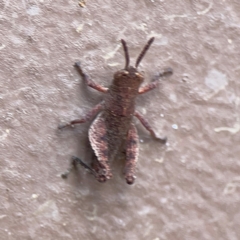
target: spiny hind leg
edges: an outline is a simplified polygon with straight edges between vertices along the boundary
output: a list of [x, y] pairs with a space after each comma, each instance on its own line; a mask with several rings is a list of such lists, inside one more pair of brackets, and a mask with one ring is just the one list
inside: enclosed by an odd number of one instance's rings
[[94, 158], [94, 159], [92, 163], [91, 162], [91, 167], [92, 169], [95, 173], [94, 177], [95, 175], [95, 177], [98, 181], [104, 183], [102, 182], [106, 182], [106, 180], [107, 180], [112, 177], [112, 176], [111, 172], [109, 177], [106, 177], [106, 170], [103, 168], [102, 167], [96, 157], [95, 155]]
[[94, 169], [97, 173], [97, 180], [101, 182], [104, 182], [112, 177], [111, 168], [110, 170], [109, 161], [109, 155], [108, 157], [109, 150], [108, 145], [107, 130], [106, 125], [104, 119], [100, 114], [94, 121], [89, 130], [89, 140], [96, 157], [96, 159], [93, 163], [93, 167]]
[[75, 156], [72, 156], [70, 167], [67, 170], [67, 171], [62, 174], [61, 173], [62, 178], [66, 179], [68, 176], [73, 170], [73, 169], [77, 169], [77, 166], [78, 164], [82, 166], [86, 169], [90, 171], [95, 177], [96, 173], [94, 170], [95, 169], [93, 169], [85, 163], [79, 158]]
[[136, 165], [138, 157], [139, 148], [138, 147], [138, 136], [137, 131], [134, 125], [132, 123], [128, 133], [126, 141], [126, 160], [124, 172], [125, 178], [127, 183], [129, 184], [133, 184], [136, 177], [135, 176]]
[[100, 168], [99, 164], [96, 164], [97, 162], [93, 165], [92, 163], [92, 166], [89, 166], [85, 163], [79, 158], [75, 156], [72, 156], [72, 158], [70, 166], [67, 170], [67, 171], [62, 174], [61, 173], [62, 178], [66, 179], [71, 172], [75, 169], [77, 169], [77, 165], [80, 165], [90, 172], [90, 173], [94, 175], [96, 179], [100, 182], [105, 182], [106, 180], [106, 178], [101, 176], [101, 166]]

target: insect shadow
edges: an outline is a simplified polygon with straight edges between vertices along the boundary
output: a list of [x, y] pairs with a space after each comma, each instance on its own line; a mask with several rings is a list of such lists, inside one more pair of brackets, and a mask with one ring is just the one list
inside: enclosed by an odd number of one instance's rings
[[133, 117], [136, 117], [149, 132], [153, 138], [164, 144], [168, 138], [157, 136], [155, 132], [144, 117], [139, 112], [135, 110], [135, 100], [137, 96], [150, 91], [158, 86], [160, 78], [172, 75], [173, 71], [171, 68], [167, 68], [156, 76], [151, 83], [141, 86], [144, 80], [144, 74], [138, 71], [138, 67], [140, 63], [150, 46], [153, 42], [155, 38], [151, 38], [144, 47], [137, 59], [134, 67], [129, 65], [129, 55], [127, 45], [125, 41], [121, 40], [125, 56], [125, 65], [124, 69], [118, 71], [114, 74], [112, 84], [107, 88], [100, 85], [92, 81], [84, 72], [81, 67], [80, 62], [75, 62], [75, 66], [83, 80], [88, 86], [100, 92], [104, 93], [104, 99], [81, 118], [72, 121], [66, 124], [59, 125], [59, 129], [94, 120], [89, 128], [88, 135], [91, 147], [96, 157], [92, 161], [91, 165], [88, 165], [78, 157], [73, 156], [71, 165], [67, 172], [61, 175], [63, 178], [67, 178], [68, 174], [79, 164], [90, 171], [99, 182], [104, 182], [112, 177], [110, 162], [116, 158], [120, 149], [124, 149], [125, 155], [125, 159], [124, 176], [128, 184], [134, 184], [135, 177], [136, 165], [139, 151], [138, 142], [139, 141], [136, 128], [133, 123]]

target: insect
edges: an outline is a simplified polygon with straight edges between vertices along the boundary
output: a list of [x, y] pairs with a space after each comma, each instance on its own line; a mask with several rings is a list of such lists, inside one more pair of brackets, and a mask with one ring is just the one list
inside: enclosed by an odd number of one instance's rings
[[138, 95], [148, 92], [158, 86], [160, 77], [170, 76], [173, 72], [171, 68], [166, 69], [155, 77], [151, 83], [141, 86], [144, 80], [144, 76], [143, 73], [138, 71], [138, 67], [140, 63], [150, 46], [154, 40], [153, 36], [147, 43], [136, 60], [135, 67], [129, 66], [129, 55], [127, 45], [125, 41], [121, 40], [125, 56], [125, 65], [124, 69], [118, 71], [114, 74], [112, 84], [107, 88], [97, 84], [90, 79], [83, 71], [79, 62], [75, 62], [75, 66], [84, 81], [88, 86], [105, 94], [103, 101], [98, 104], [93, 108], [83, 117], [72, 121], [66, 124], [60, 125], [59, 129], [77, 124], [84, 123], [88, 121], [94, 120], [89, 128], [88, 135], [90, 143], [95, 155], [95, 157], [90, 166], [85, 163], [78, 157], [73, 157], [71, 166], [68, 171], [61, 176], [66, 178], [70, 171], [79, 164], [91, 172], [99, 182], [104, 182], [112, 177], [110, 166], [110, 162], [114, 160], [121, 148], [125, 153], [125, 161], [124, 174], [127, 184], [133, 184], [136, 177], [135, 178], [136, 165], [138, 157], [138, 136], [136, 128], [133, 123], [133, 117], [138, 118], [142, 124], [149, 132], [153, 138], [164, 144], [168, 140], [165, 138], [158, 137], [147, 121], [139, 112], [135, 110], [135, 100]]

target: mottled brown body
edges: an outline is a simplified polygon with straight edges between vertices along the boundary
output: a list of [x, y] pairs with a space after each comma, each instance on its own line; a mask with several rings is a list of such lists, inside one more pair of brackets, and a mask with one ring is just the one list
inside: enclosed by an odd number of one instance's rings
[[[92, 82], [83, 72], [81, 68], [80, 63], [76, 63], [75, 65], [83, 79], [89, 86], [97, 90], [105, 93], [104, 101], [95, 106], [84, 118], [75, 120], [67, 124], [58, 127], [61, 128], [79, 123], [82, 123], [90, 120], [97, 116], [90, 127], [89, 132], [89, 140], [92, 148], [95, 154], [96, 158], [93, 162], [91, 167], [87, 165], [78, 158], [73, 157], [73, 166], [76, 166], [77, 162], [92, 172], [99, 182], [104, 182], [112, 177], [112, 175], [109, 163], [115, 158], [121, 148], [124, 148], [126, 155], [126, 160], [124, 172], [125, 178], [128, 184], [133, 184], [135, 177], [135, 172], [138, 155], [138, 138], [137, 131], [132, 121], [135, 115], [151, 134], [151, 136], [165, 144], [166, 138], [158, 138], [155, 133], [146, 120], [139, 113], [135, 111], [135, 100], [138, 95], [149, 91], [153, 89], [158, 85], [160, 77], [171, 75], [172, 71], [170, 68], [159, 74], [157, 78], [152, 82], [143, 87], [141, 87], [144, 77], [142, 73], [138, 72], [137, 67], [155, 38], [151, 38], [138, 57], [134, 68], [129, 65], [129, 59], [128, 50], [125, 41], [122, 39], [122, 44], [124, 49], [126, 64], [125, 68], [115, 73], [113, 81], [109, 88], [105, 88]], [[64, 175], [66, 177], [69, 172]]]

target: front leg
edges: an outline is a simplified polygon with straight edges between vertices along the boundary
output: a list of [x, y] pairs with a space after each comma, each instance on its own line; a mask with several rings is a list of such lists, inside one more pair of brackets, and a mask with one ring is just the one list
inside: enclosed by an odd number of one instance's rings
[[173, 70], [170, 68], [166, 68], [165, 70], [156, 77], [156, 79], [155, 79], [150, 83], [144, 86], [139, 89], [139, 94], [142, 94], [152, 90], [153, 89], [155, 89], [159, 84], [159, 79], [162, 77], [167, 77], [172, 75], [173, 74]]
[[58, 127], [58, 129], [60, 129], [77, 124], [84, 123], [91, 120], [92, 119], [101, 111], [103, 110], [103, 106], [104, 102], [100, 102], [102, 103], [97, 104], [94, 108], [89, 111], [84, 117], [80, 119], [76, 119], [66, 124], [60, 124]]
[[74, 65], [78, 71], [82, 78], [90, 88], [91, 86], [92, 88], [101, 92], [106, 93], [108, 90], [108, 88], [102, 86], [95, 83], [91, 80], [89, 78], [83, 71], [81, 67], [80, 62], [76, 62]]
[[149, 124], [147, 120], [144, 119], [144, 115], [143, 117], [140, 113], [136, 112], [135, 111], [134, 116], [138, 118], [142, 124], [150, 133], [153, 138], [160, 141], [161, 143], [165, 144], [167, 141], [167, 137], [162, 138], [157, 136], [153, 129], [152, 128]]

